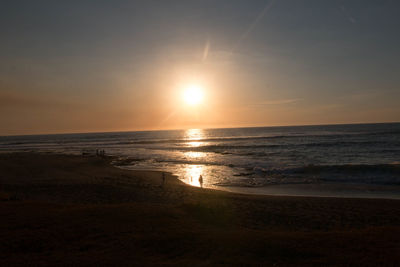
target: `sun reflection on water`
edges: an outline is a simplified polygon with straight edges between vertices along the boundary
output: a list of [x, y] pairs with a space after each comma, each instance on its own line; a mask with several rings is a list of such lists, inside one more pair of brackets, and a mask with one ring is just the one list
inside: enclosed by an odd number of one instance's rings
[[194, 186], [200, 187], [201, 185], [199, 179], [200, 175], [203, 175], [203, 166], [201, 165], [189, 165], [185, 167], [183, 171], [184, 175], [184, 179], [186, 183], [191, 185]]
[[187, 129], [185, 133], [185, 138], [191, 141], [192, 140], [199, 140], [203, 138], [204, 138], [204, 133], [202, 129]]
[[187, 143], [188, 146], [193, 147], [199, 147], [204, 144], [204, 142], [196, 141], [191, 141]]
[[196, 159], [205, 157], [207, 155], [203, 152], [196, 152], [191, 151], [187, 152], [184, 152], [184, 156], [187, 158], [192, 159]]
[[[186, 183], [191, 184], [189, 185], [200, 187], [202, 185], [199, 179], [201, 175], [204, 180], [204, 165], [186, 165], [183, 170], [183, 177]], [[205, 143], [201, 141], [205, 137], [203, 129], [189, 129], [185, 131], [185, 139], [188, 141], [187, 144], [190, 147], [200, 147]], [[206, 156], [206, 153], [193, 151], [189, 151], [184, 153], [185, 157], [192, 159], [196, 159], [201, 158]]]
[[202, 129], [189, 129], [185, 131], [185, 139], [187, 139], [188, 140], [187, 145], [191, 147], [199, 147], [202, 145], [204, 145], [204, 142], [200, 141], [204, 138], [204, 133]]

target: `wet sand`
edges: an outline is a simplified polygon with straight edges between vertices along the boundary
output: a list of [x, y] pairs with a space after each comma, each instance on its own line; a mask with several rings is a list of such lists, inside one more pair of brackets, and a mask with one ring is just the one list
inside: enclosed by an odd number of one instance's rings
[[93, 157], [24, 153], [0, 154], [0, 266], [53, 265], [141, 265], [243, 265], [308, 266], [312, 265], [381, 266], [396, 266], [400, 260], [400, 200], [387, 199], [331, 198], [247, 195], [190, 187], [169, 174], [163, 186], [161, 172], [121, 170], [111, 166], [108, 159]]
[[334, 183], [326, 183], [304, 184], [292, 184], [274, 185], [259, 187], [232, 187], [226, 186], [222, 187], [222, 190], [230, 192], [239, 193], [264, 195], [277, 196], [297, 196], [320, 197], [351, 198], [394, 199], [400, 200], [400, 186], [396, 185], [369, 185]]

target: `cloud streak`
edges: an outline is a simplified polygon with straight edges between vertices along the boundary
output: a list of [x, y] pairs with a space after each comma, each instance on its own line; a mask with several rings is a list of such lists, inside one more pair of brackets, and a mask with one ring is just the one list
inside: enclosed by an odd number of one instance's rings
[[298, 102], [302, 100], [301, 98], [296, 98], [298, 99], [283, 99], [277, 100], [265, 101], [254, 104], [254, 105], [259, 106], [277, 105], [292, 104]]
[[267, 3], [265, 7], [248, 28], [240, 37], [231, 50], [231, 54], [235, 53], [234, 52], [247, 37], [254, 29], [265, 15], [266, 15], [271, 8], [275, 2], [277, 0], [272, 0], [268, 3]]
[[347, 9], [343, 6], [340, 6], [340, 9], [344, 14], [350, 23], [354, 24], [355, 22], [356, 24], [356, 19], [352, 16], [350, 14]]

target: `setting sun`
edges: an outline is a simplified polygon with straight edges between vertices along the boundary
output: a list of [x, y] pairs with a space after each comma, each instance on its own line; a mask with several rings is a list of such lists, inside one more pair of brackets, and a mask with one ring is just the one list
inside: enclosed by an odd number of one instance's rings
[[196, 85], [190, 85], [192, 86], [188, 86], [184, 91], [183, 96], [185, 103], [192, 106], [200, 104], [203, 100], [204, 96], [203, 90], [200, 86]]

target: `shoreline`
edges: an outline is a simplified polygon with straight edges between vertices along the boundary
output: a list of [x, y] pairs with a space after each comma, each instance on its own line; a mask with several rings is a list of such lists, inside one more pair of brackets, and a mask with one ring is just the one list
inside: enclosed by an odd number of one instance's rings
[[[250, 186], [224, 186], [212, 185], [208, 187], [204, 187], [204, 189], [208, 189], [226, 192], [249, 195], [271, 196], [294, 197], [310, 197], [333, 198], [350, 198], [373, 199], [389, 199], [400, 200], [400, 186], [392, 185], [375, 185], [367, 184], [325, 182], [321, 183], [295, 184], [274, 184], [267, 186], [252, 187]], [[137, 169], [126, 168], [110, 164], [117, 168], [134, 172], [137, 171], [148, 171], [162, 173], [167, 173], [188, 186], [198, 188], [198, 186], [187, 183], [177, 175], [163, 170]]]
[[[363, 184], [351, 183], [329, 182], [323, 182], [321, 183], [293, 184], [273, 184], [266, 186], [253, 187], [249, 186], [224, 186], [212, 185], [202, 189], [206, 189], [237, 194], [265, 196], [288, 197], [304, 197], [327, 198], [345, 198], [368, 199], [379, 199], [400, 200], [400, 186], [394, 185], [383, 185]], [[126, 168], [122, 166], [115, 165], [111, 162], [119, 156], [108, 155], [103, 158], [107, 161], [109, 165], [115, 168], [129, 171], [133, 173], [149, 172], [161, 174], [165, 173], [186, 185], [186, 186], [194, 188], [200, 188], [198, 186], [187, 183], [177, 175], [171, 172], [158, 169], [156, 170], [152, 170], [147, 168], [139, 169]], [[25, 151], [23, 152], [6, 152], [0, 153], [4, 155], [11, 154], [28, 154], [59, 155], [89, 158], [96, 158], [96, 155], [86, 155], [84, 156], [72, 154], [52, 152], [45, 152]]]
[[[347, 187], [349, 184], [341, 183], [302, 184], [275, 184], [268, 186], [253, 187], [239, 186], [220, 186], [204, 187], [202, 188], [185, 182], [177, 175], [167, 171], [146, 169], [135, 169], [125, 168], [118, 166], [112, 164], [112, 160], [116, 158], [116, 156], [110, 156], [100, 157], [93, 155], [77, 155], [49, 152], [41, 152], [30, 151], [26, 152], [14, 152], [0, 153], [0, 156], [15, 155], [26, 155], [33, 156], [37, 155], [66, 157], [87, 159], [104, 161], [109, 167], [128, 172], [135, 176], [137, 175], [150, 174], [161, 177], [164, 172], [167, 176], [169, 181], [173, 184], [179, 184], [190, 189], [205, 191], [211, 191], [230, 194], [247, 196], [272, 197], [315, 198], [360, 199], [373, 200], [377, 199], [388, 200], [400, 200], [400, 196], [386, 197], [349, 196], [350, 191], [344, 193], [344, 195], [316, 195], [314, 190], [312, 194], [298, 194], [302, 192], [297, 190], [300, 187], [320, 187], [320, 186], [324, 187], [328, 186], [328, 189], [339, 188], [342, 186]], [[395, 188], [399, 188], [400, 187], [389, 185], [376, 185], [350, 184], [350, 185], [360, 187], [368, 187], [372, 189], [376, 187]], [[284, 191], [273, 192], [271, 189], [275, 189], [279, 187], [287, 188], [292, 190], [293, 194], [289, 194]], [[154, 184], [154, 177], [151, 177], [152, 181]], [[377, 191], [378, 193], [382, 193], [382, 191]]]

